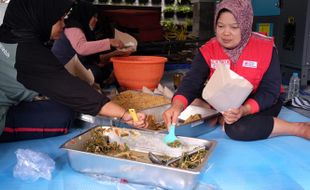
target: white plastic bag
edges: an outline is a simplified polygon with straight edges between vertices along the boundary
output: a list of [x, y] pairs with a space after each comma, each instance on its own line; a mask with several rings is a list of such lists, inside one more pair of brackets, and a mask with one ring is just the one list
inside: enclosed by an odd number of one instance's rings
[[208, 82], [203, 90], [202, 96], [204, 100], [205, 100], [218, 111], [221, 112], [226, 111], [231, 108], [239, 108], [251, 92], [253, 89], [253, 85], [247, 80], [241, 76], [231, 70], [227, 67], [222, 64], [218, 64], [215, 71]]
[[14, 153], [16, 153], [17, 159], [17, 163], [14, 169], [13, 173], [14, 177], [19, 178], [23, 180], [30, 180], [35, 181], [39, 178], [41, 177], [45, 179], [50, 180], [52, 176], [51, 174], [52, 172], [55, 168], [55, 164], [54, 160], [50, 158], [47, 154], [42, 153], [33, 151], [28, 149], [19, 149]]

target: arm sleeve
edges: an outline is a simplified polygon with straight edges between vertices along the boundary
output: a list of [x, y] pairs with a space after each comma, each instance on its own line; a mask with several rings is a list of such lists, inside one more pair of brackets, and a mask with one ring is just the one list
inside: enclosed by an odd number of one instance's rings
[[[17, 75], [17, 80], [23, 84], [27, 88], [35, 91], [41, 94], [45, 95], [58, 102], [68, 106], [77, 112], [89, 114], [93, 115], [97, 115], [101, 109], [103, 105], [110, 101], [107, 97], [99, 93], [88, 84], [78, 78], [73, 76], [60, 64], [55, 56], [48, 50], [36, 49], [36, 47], [31, 47], [27, 46], [27, 48], [23, 48], [18, 55], [16, 63]], [[36, 51], [38, 56], [32, 56], [31, 52]]]
[[183, 102], [183, 103], [185, 107], [191, 103], [195, 98], [201, 98], [202, 91], [204, 87], [206, 81], [209, 75], [210, 71], [209, 67], [199, 50], [199, 52], [194, 58], [192, 63], [192, 67], [189, 72], [187, 72], [180, 85], [176, 93], [175, 94], [174, 98], [178, 99]]
[[77, 53], [84, 56], [93, 54], [98, 53], [104, 51], [110, 50], [110, 44], [109, 39], [106, 39], [94, 41], [87, 41], [87, 40], [83, 32], [78, 28], [66, 28], [64, 32], [70, 43]]
[[277, 52], [275, 48], [273, 48], [272, 57], [270, 65], [263, 77], [261, 82], [257, 90], [245, 103], [250, 105], [252, 110], [252, 113], [255, 113], [261, 110], [264, 110], [272, 106], [278, 99], [280, 95], [281, 81], [282, 83], [280, 68], [280, 63]]

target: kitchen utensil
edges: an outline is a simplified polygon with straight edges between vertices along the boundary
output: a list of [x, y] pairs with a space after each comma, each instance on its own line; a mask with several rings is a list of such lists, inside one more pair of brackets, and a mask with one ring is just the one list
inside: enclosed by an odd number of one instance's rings
[[138, 121], [138, 117], [136, 113], [135, 109], [129, 109], [129, 112], [131, 116], [132, 117], [134, 122], [137, 122]]
[[150, 153], [149, 151], [148, 156], [152, 163], [162, 165], [168, 166], [172, 163], [180, 159], [182, 157], [178, 157], [172, 158], [168, 160], [162, 160], [157, 156], [151, 152]]
[[169, 128], [169, 131], [168, 136], [167, 134], [164, 138], [164, 141], [166, 144], [174, 142], [177, 138], [176, 139], [175, 132], [175, 125], [177, 124], [173, 123], [172, 123]]
[[[162, 165], [169, 166], [170, 164], [175, 162], [176, 161], [180, 160], [183, 157], [181, 156], [177, 157], [168, 159], [169, 160], [163, 160], [159, 158], [158, 157], [158, 156], [151, 152], [149, 152], [148, 155], [149, 158], [152, 163]], [[191, 151], [189, 151], [183, 154], [188, 154], [186, 155], [190, 156], [196, 153], [201, 150], [205, 150], [209, 148], [205, 146], [200, 146], [202, 147], [198, 147]]]

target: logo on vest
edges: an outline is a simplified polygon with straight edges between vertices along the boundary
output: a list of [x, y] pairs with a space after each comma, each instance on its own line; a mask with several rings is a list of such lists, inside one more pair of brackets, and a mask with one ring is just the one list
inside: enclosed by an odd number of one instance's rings
[[216, 69], [217, 65], [220, 64], [225, 65], [225, 67], [230, 68], [230, 60], [228, 59], [212, 59], [210, 60], [211, 64], [211, 68], [214, 69]]
[[257, 68], [258, 63], [255, 61], [244, 60], [242, 64], [243, 67], [252, 68]]

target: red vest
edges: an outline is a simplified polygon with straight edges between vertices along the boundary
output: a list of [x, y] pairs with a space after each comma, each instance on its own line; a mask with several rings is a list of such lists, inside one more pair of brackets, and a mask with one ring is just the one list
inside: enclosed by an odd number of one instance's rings
[[209, 77], [211, 77], [215, 70], [215, 64], [220, 63], [229, 65], [230, 69], [247, 79], [254, 87], [253, 92], [255, 92], [261, 81], [264, 74], [267, 70], [271, 62], [272, 54], [274, 43], [272, 38], [267, 37], [254, 33], [253, 33], [248, 43], [245, 47], [236, 64], [233, 64], [224, 51], [222, 47], [215, 38], [214, 38], [209, 41], [203, 46], [200, 49], [201, 52], [210, 69], [210, 73]]

